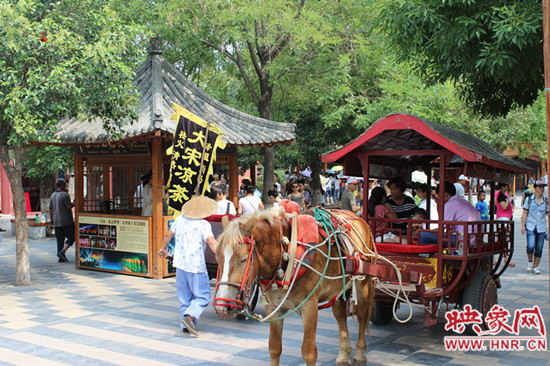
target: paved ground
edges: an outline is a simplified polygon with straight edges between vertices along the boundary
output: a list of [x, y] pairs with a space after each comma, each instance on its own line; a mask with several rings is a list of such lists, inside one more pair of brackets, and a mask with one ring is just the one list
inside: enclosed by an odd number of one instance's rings
[[[71, 264], [58, 264], [55, 255], [55, 240], [50, 239], [30, 241], [32, 286], [15, 287], [15, 238], [11, 236], [7, 219], [0, 219], [0, 227], [8, 229], [0, 243], [0, 365], [48, 365], [52, 364], [137, 365], [261, 365], [270, 362], [267, 350], [268, 325], [247, 321], [219, 320], [210, 306], [200, 320], [201, 338], [195, 339], [179, 332], [178, 307], [174, 279], [154, 280], [90, 271], [74, 269], [74, 251], [68, 252]], [[550, 353], [546, 351], [497, 352], [485, 351], [453, 352], [444, 350], [443, 337], [456, 334], [444, 331], [444, 317], [440, 315], [440, 323], [429, 328], [423, 326], [423, 313], [415, 309], [413, 319], [404, 325], [394, 321], [386, 326], [371, 325], [371, 336], [367, 337], [369, 365], [550, 365]], [[548, 247], [540, 268], [544, 274], [538, 276], [526, 272], [525, 241], [524, 236], [516, 235], [516, 250], [513, 260], [518, 266], [508, 269], [502, 278], [502, 287], [499, 291], [499, 303], [509, 311], [537, 305], [542, 309], [548, 331], [549, 327]], [[329, 310], [322, 310], [320, 316], [318, 335], [319, 365], [333, 365], [337, 353], [337, 327]], [[285, 323], [283, 356], [281, 362], [286, 365], [301, 365], [300, 347], [302, 332], [300, 319], [293, 315]], [[350, 319], [351, 338], [356, 340], [357, 325]], [[406, 315], [405, 308], [401, 308], [398, 313], [403, 319]]]

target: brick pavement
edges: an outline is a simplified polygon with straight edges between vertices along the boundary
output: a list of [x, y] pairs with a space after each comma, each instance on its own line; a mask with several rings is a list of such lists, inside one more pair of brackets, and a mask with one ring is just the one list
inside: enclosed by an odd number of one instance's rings
[[[4, 219], [0, 219], [0, 227], [8, 229], [0, 243], [0, 365], [58, 365], [62, 364], [131, 365], [266, 365], [270, 362], [267, 350], [268, 325], [247, 321], [219, 320], [210, 306], [200, 320], [201, 338], [192, 338], [180, 332], [174, 279], [155, 280], [91, 271], [74, 269], [74, 250], [69, 251], [70, 264], [57, 263], [54, 238], [30, 241], [32, 286], [15, 287], [15, 239], [10, 233]], [[412, 320], [405, 324], [399, 324], [395, 320], [385, 326], [371, 325], [371, 335], [367, 337], [369, 365], [544, 365], [550, 365], [549, 351], [496, 352], [487, 351], [449, 352], [444, 349], [442, 337], [455, 334], [444, 331], [444, 316], [440, 315], [440, 324], [424, 328], [422, 311], [415, 310]], [[548, 254], [546, 246], [541, 268], [543, 273], [537, 276], [526, 272], [525, 238], [516, 234], [516, 250], [512, 260], [518, 265], [506, 271], [502, 278], [502, 287], [499, 291], [499, 303], [510, 311], [529, 306], [540, 305], [549, 330]], [[320, 365], [333, 365], [337, 354], [337, 327], [329, 309], [320, 312], [317, 340]], [[285, 365], [302, 365], [300, 350], [302, 331], [300, 319], [294, 315], [285, 320], [283, 355], [280, 362]], [[354, 343], [357, 336], [357, 324], [349, 319], [351, 338]], [[402, 319], [408, 314], [404, 306], [397, 312]], [[519, 224], [515, 233], [519, 234]]]

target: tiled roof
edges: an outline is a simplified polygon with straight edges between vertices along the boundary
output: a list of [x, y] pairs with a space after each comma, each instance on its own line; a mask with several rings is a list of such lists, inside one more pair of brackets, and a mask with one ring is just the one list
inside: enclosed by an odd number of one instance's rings
[[[151, 52], [151, 54], [136, 71], [134, 83], [140, 90], [139, 105], [136, 110], [139, 118], [131, 125], [128, 120], [124, 125], [124, 132], [120, 139], [132, 138], [158, 130], [171, 134], [175, 131], [176, 121], [170, 119], [175, 112], [171, 106], [173, 102], [183, 107], [204, 120], [213, 123], [226, 134], [221, 137], [227, 144], [240, 146], [253, 145], [269, 145], [292, 142], [295, 138], [295, 124], [276, 122], [249, 115], [221, 103], [197, 87], [162, 57], [159, 52]], [[57, 143], [65, 144], [92, 143], [102, 143], [111, 141], [112, 137], [104, 131], [102, 119], [96, 119], [90, 122], [72, 119], [59, 122], [56, 136]]]
[[[379, 155], [373, 154], [370, 158], [370, 163], [380, 163], [393, 161], [395, 166], [423, 167], [437, 157], [437, 153], [422, 154], [422, 150], [429, 151], [444, 149], [455, 154], [451, 161], [452, 163], [477, 162], [511, 171], [529, 171], [528, 167], [501, 154], [484, 141], [468, 134], [431, 121], [404, 113], [398, 113], [385, 116], [377, 121], [358, 137], [344, 146], [324, 154], [321, 161], [328, 162], [339, 162], [350, 153], [356, 154], [362, 151], [377, 151]], [[418, 151], [414, 154], [406, 154], [402, 156], [392, 156], [383, 154], [389, 151]]]

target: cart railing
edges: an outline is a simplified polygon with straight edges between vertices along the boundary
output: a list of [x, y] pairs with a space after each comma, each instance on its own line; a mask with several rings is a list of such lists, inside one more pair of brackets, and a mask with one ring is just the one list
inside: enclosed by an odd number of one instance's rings
[[[492, 276], [496, 279], [505, 271], [511, 259], [514, 248], [514, 222], [497, 220], [465, 222], [459, 221], [395, 219], [387, 219], [369, 218], [368, 222], [374, 232], [377, 225], [386, 220], [390, 228], [392, 222], [406, 223], [407, 227], [405, 232], [394, 229], [388, 229], [384, 231], [392, 231], [399, 239], [402, 244], [415, 245], [421, 246], [428, 243], [422, 243], [419, 238], [421, 232], [427, 232], [429, 227], [436, 235], [438, 252], [429, 255], [437, 258], [440, 264], [444, 260], [448, 260], [460, 262], [460, 277], [466, 273], [467, 266], [476, 266], [467, 270], [471, 273], [476, 271], [481, 264], [481, 259], [495, 256], [495, 263], [491, 258], [489, 262], [490, 268], [483, 268], [490, 271]], [[422, 228], [413, 235], [414, 227], [421, 224]]]

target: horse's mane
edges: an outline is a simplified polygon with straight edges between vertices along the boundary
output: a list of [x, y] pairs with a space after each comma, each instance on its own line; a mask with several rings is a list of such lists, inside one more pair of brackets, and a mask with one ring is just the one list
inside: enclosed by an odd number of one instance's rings
[[244, 215], [228, 223], [218, 238], [218, 242], [223, 246], [229, 246], [234, 250], [243, 243], [243, 232], [240, 228], [247, 228], [252, 229], [256, 222], [265, 221], [271, 225], [275, 225], [275, 219], [285, 219], [284, 210], [282, 207], [274, 207], [270, 209], [259, 211]]

